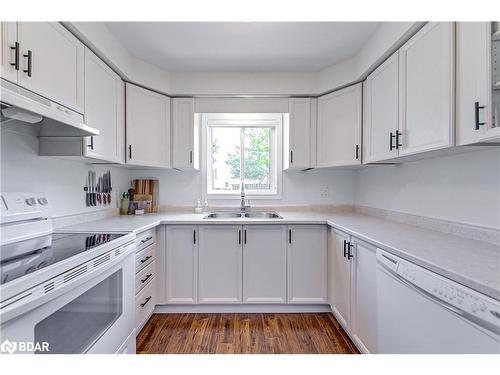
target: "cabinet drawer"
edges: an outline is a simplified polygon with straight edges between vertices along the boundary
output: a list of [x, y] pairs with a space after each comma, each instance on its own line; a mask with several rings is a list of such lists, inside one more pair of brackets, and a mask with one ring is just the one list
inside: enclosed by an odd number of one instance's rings
[[138, 234], [135, 241], [137, 249], [136, 251], [139, 252], [143, 249], [156, 242], [156, 233], [155, 229], [150, 229], [152, 230], [145, 231]]
[[136, 333], [138, 334], [140, 330], [154, 310], [155, 302], [155, 291], [154, 289], [155, 283], [153, 278], [141, 291], [136, 297], [136, 325], [137, 329]]
[[141, 251], [136, 254], [136, 273], [140, 271], [145, 267], [147, 266], [155, 260], [155, 252], [156, 248], [155, 244], [153, 244]]
[[155, 261], [154, 261], [149, 264], [149, 265], [145, 267], [139, 272], [137, 272], [136, 277], [136, 294], [146, 286], [148, 285], [155, 275]]

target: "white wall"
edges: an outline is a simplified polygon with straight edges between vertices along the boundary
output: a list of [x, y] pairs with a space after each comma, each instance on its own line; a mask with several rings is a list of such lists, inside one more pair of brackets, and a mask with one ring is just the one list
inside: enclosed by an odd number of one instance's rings
[[478, 225], [496, 228], [500, 228], [500, 150], [477, 151], [451, 156], [430, 159], [407, 163], [395, 166], [385, 166], [371, 167], [357, 172], [355, 200], [356, 204], [403, 212]]
[[[1, 168], [0, 191], [4, 192], [11, 191], [42, 192], [46, 194], [54, 209], [54, 217], [80, 213], [87, 213], [102, 209], [102, 207], [86, 207], [83, 188], [88, 171], [93, 169], [98, 176], [109, 169], [111, 170], [113, 191], [117, 194], [130, 186], [127, 170], [108, 166], [97, 166], [86, 164], [82, 161], [68, 160], [59, 158], [38, 156], [37, 125], [10, 124], [3, 124], [0, 135], [1, 145], [0, 164]], [[116, 207], [113, 201], [111, 206], [105, 207]]]
[[[250, 204], [256, 206], [265, 205], [294, 205], [317, 204], [353, 204], [354, 194], [355, 173], [351, 171], [319, 171], [313, 170], [308, 172], [288, 171], [283, 172], [283, 190], [281, 199], [272, 199], [252, 200]], [[197, 199], [202, 197], [201, 172], [190, 172], [170, 170], [133, 170], [130, 178], [159, 178], [160, 190], [160, 204], [167, 205], [194, 206]], [[209, 204], [235, 206], [240, 204], [239, 198], [232, 200], [209, 200]], [[322, 198], [319, 190], [323, 187], [328, 188], [329, 195]]]

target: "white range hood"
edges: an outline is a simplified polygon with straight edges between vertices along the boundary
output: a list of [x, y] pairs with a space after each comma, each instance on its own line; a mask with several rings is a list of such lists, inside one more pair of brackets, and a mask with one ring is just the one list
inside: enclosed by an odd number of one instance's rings
[[40, 127], [39, 136], [48, 137], [82, 137], [99, 135], [99, 130], [93, 128], [85, 124], [83, 115], [14, 84], [0, 78], [1, 123], [11, 120], [9, 119], [30, 123], [39, 123]]

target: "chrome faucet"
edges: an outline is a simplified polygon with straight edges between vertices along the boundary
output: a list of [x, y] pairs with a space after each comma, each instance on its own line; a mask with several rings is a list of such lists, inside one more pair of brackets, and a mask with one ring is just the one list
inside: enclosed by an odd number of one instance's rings
[[244, 183], [242, 183], [241, 187], [241, 191], [240, 195], [241, 199], [240, 206], [240, 211], [243, 213], [247, 211], [250, 207], [250, 205], [245, 203], [245, 198]]

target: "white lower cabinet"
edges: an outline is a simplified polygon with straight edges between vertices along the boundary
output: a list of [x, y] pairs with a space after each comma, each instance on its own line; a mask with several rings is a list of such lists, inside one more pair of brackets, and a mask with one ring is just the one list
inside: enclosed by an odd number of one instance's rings
[[166, 252], [165, 261], [166, 265], [165, 270], [166, 275], [165, 279], [166, 301], [169, 304], [197, 304], [198, 300], [198, 245], [197, 236], [198, 227], [189, 225], [166, 226]]
[[377, 312], [376, 287], [376, 247], [357, 239], [341, 231], [331, 228], [329, 234], [328, 274], [329, 302], [335, 316], [342, 326], [349, 334], [359, 349], [367, 353], [377, 353], [377, 323], [376, 316]]
[[288, 303], [293, 304], [320, 304], [327, 303], [327, 231], [326, 226], [320, 225], [293, 225], [288, 227], [288, 250], [287, 254], [288, 258]]
[[250, 225], [243, 227], [243, 303], [286, 303], [286, 293], [287, 289], [286, 278], [286, 273], [287, 227], [280, 225]]
[[200, 304], [240, 304], [242, 300], [242, 227], [239, 225], [205, 225], [199, 227], [199, 279], [198, 300]]
[[351, 334], [357, 346], [365, 352], [377, 353], [377, 303], [376, 264], [376, 247], [360, 240], [353, 238], [352, 242], [353, 246], [352, 270], [351, 287]]
[[349, 325], [350, 309], [351, 266], [351, 262], [347, 260], [348, 245], [350, 240], [350, 236], [343, 232], [331, 228], [329, 235], [328, 273], [329, 277], [329, 302], [333, 312], [337, 319], [344, 329], [347, 329]]

